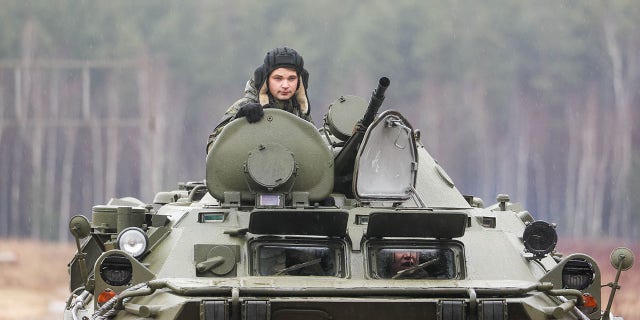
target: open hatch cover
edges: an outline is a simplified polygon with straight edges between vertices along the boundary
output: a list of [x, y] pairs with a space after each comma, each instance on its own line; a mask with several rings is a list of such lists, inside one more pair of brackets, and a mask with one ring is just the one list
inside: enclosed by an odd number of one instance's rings
[[463, 236], [465, 232], [467, 221], [467, 214], [462, 212], [413, 212], [391, 211], [383, 211], [379, 212], [374, 212], [370, 214], [366, 233], [368, 237], [412, 237], [449, 239]]
[[337, 210], [276, 210], [270, 209], [268, 210], [257, 210], [251, 213], [249, 228], [249, 232], [255, 234], [288, 235], [309, 235], [335, 237], [344, 237], [346, 233], [348, 217], [348, 212]]
[[410, 190], [415, 187], [417, 167], [417, 149], [412, 127], [401, 114], [390, 109], [381, 114], [378, 118], [367, 130], [363, 142], [358, 151], [354, 176], [354, 193], [359, 200], [406, 200], [410, 198]]

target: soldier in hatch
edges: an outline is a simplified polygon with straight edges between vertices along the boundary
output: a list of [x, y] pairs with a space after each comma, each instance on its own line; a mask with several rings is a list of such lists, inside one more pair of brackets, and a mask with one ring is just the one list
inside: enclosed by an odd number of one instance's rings
[[225, 113], [220, 123], [209, 137], [207, 147], [207, 153], [213, 142], [224, 126], [231, 121], [238, 118], [245, 117], [251, 124], [259, 121], [264, 115], [263, 108], [276, 108], [288, 111], [312, 123], [307, 92], [309, 75], [304, 66], [303, 58], [293, 49], [286, 47], [279, 47], [267, 52], [263, 64], [255, 70], [253, 78], [249, 79], [245, 87], [244, 97], [235, 102]]

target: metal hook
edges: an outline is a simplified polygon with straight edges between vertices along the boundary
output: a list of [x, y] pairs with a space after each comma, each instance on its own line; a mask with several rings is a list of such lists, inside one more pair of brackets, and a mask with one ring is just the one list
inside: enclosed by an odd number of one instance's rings
[[394, 119], [387, 119], [386, 122], [386, 126], [389, 127], [398, 127], [398, 133], [395, 138], [394, 143], [395, 146], [400, 149], [404, 149], [408, 146], [406, 145], [400, 145], [398, 142], [403, 129], [407, 132], [408, 136], [411, 132], [411, 129], [403, 124], [401, 120], [397, 118], [392, 118]]

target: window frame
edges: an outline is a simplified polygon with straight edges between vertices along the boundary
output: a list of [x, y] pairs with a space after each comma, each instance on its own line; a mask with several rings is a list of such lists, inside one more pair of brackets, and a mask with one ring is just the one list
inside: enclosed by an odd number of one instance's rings
[[399, 280], [439, 281], [448, 280], [460, 280], [466, 278], [466, 261], [464, 251], [464, 244], [456, 240], [438, 240], [432, 239], [428, 240], [404, 239], [390, 239], [385, 238], [381, 239], [368, 239], [363, 245], [363, 252], [365, 268], [365, 274], [368, 279], [392, 280], [392, 277], [384, 277], [379, 274], [377, 263], [378, 259], [377, 254], [381, 249], [405, 249], [409, 250], [432, 249], [449, 249], [453, 251], [454, 273], [454, 277], [445, 279], [433, 278], [419, 278], [419, 279], [407, 277], [396, 279]]
[[[276, 275], [262, 275], [260, 272], [260, 266], [261, 266], [259, 254], [262, 247], [269, 246], [287, 248], [301, 247], [316, 248], [332, 248], [336, 249], [335, 256], [335, 271], [334, 275], [310, 275], [316, 277], [350, 278], [349, 257], [349, 250], [347, 242], [343, 239], [335, 238], [313, 238], [291, 237], [273, 237], [269, 236], [251, 239], [247, 244], [249, 261], [248, 266], [250, 276], [266, 277], [271, 276], [278, 276]], [[303, 277], [306, 275], [297, 275], [285, 274], [281, 276], [299, 277]]]

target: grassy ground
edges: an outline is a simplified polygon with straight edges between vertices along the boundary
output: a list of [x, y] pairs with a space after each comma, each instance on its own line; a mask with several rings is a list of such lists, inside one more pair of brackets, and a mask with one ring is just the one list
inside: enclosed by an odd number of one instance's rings
[[[68, 295], [68, 277], [66, 264], [73, 256], [75, 252], [74, 246], [69, 244], [54, 244], [23, 240], [0, 239], [0, 260], [15, 260], [11, 262], [0, 262], [0, 316], [0, 320], [20, 319], [57, 320], [62, 319], [62, 312], [65, 300]], [[587, 253], [596, 259], [601, 269], [603, 283], [614, 281], [615, 271], [609, 263], [609, 256], [612, 249], [622, 244], [631, 247], [636, 256], [636, 265], [620, 277], [622, 288], [616, 295], [613, 310], [616, 315], [624, 316], [625, 320], [640, 320], [640, 303], [636, 302], [640, 294], [640, 244], [633, 244], [611, 241], [590, 242], [575, 240], [561, 240], [558, 248], [562, 253], [577, 252]], [[610, 288], [602, 288], [602, 303], [604, 309], [608, 300]]]
[[43, 243], [26, 240], [14, 240], [0, 239], [0, 252], [9, 260], [13, 256], [16, 260], [10, 261], [0, 262], [0, 304], [0, 319], [62, 319], [62, 312], [65, 300], [69, 293], [67, 269], [66, 265], [75, 253], [74, 247], [68, 244], [59, 244]]

